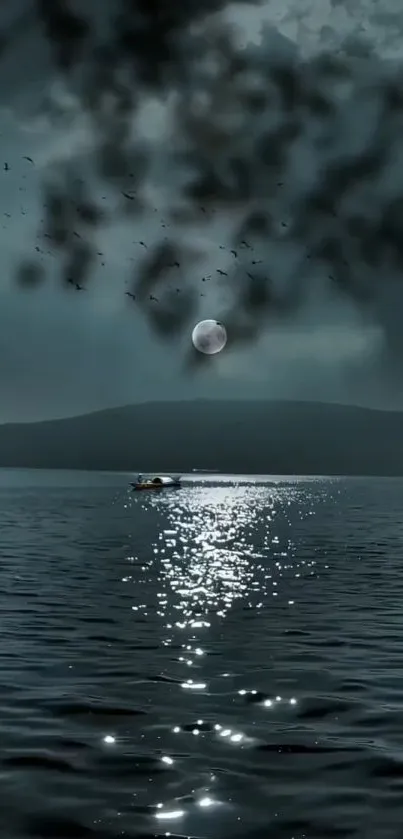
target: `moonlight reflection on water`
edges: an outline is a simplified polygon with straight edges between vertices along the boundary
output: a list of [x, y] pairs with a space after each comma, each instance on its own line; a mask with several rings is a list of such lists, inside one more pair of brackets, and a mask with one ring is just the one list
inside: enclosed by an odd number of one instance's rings
[[[203, 739], [203, 748], [218, 755], [223, 747], [246, 749], [256, 747], [268, 722], [262, 718], [256, 727], [240, 709], [241, 705], [259, 707], [261, 712], [282, 705], [282, 715], [289, 713], [298, 702], [288, 688], [283, 695], [268, 696], [254, 687], [255, 675], [246, 678], [239, 667], [238, 655], [245, 656], [247, 645], [258, 641], [255, 637], [238, 635], [235, 622], [227, 629], [235, 644], [231, 666], [224, 667], [217, 649], [217, 642], [221, 634], [226, 632], [224, 621], [233, 613], [234, 622], [240, 609], [252, 616], [265, 605], [281, 597], [290, 577], [300, 576], [306, 562], [292, 559], [292, 542], [281, 540], [277, 534], [276, 517], [279, 507], [290, 502], [295, 490], [291, 487], [269, 490], [252, 484], [245, 486], [193, 486], [175, 497], [167, 494], [150, 500], [150, 506], [158, 507], [163, 515], [165, 523], [154, 546], [154, 556], [159, 565], [158, 613], [163, 631], [161, 643], [165, 649], [175, 651], [175, 666], [170, 662], [162, 677], [175, 678], [177, 691], [185, 694], [179, 701], [181, 718], [173, 721], [170, 732], [178, 738], [162, 761], [174, 768], [177, 761], [176, 753], [186, 751], [187, 737]], [[214, 772], [205, 778], [205, 783], [195, 791], [193, 780], [189, 789], [156, 803], [156, 819], [185, 822], [185, 831], [195, 832], [199, 809], [220, 811], [219, 818], [224, 826], [238, 820], [236, 799], [221, 792], [217, 776]], [[281, 607], [289, 610], [295, 601], [287, 598]], [[186, 772], [183, 758], [179, 758], [182, 770]]]
[[402, 578], [401, 481], [302, 479], [224, 481], [224, 476], [184, 482], [180, 493], [133, 494], [127, 491], [128, 476], [0, 472], [2, 559], [0, 566], [0, 602], [4, 643], [0, 649], [2, 809], [0, 819], [6, 839], [95, 835], [106, 839], [171, 836], [204, 839], [328, 838], [338, 836], [366, 839], [400, 839], [403, 810], [401, 795], [401, 712], [403, 691], [401, 626]]

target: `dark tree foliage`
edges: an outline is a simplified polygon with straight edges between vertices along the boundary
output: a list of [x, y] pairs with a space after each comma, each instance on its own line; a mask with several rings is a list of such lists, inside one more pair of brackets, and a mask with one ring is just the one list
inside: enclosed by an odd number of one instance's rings
[[[398, 171], [392, 188], [383, 188], [392, 152], [401, 139], [403, 92], [401, 69], [386, 67], [363, 45], [350, 39], [337, 55], [322, 54], [307, 60], [300, 57], [296, 49], [270, 29], [263, 32], [261, 45], [237, 49], [230, 29], [216, 16], [227, 7], [226, 0], [111, 0], [109, 27], [100, 34], [91, 15], [94, 5], [63, 0], [36, 0], [36, 11], [51, 45], [56, 68], [65, 75], [90, 118], [96, 141], [93, 164], [98, 178], [121, 197], [118, 212], [137, 220], [142, 212], [141, 189], [149, 174], [150, 158], [147, 143], [131, 136], [132, 118], [147, 92], [165, 97], [175, 92], [175, 147], [172, 152], [172, 166], [186, 168], [190, 175], [182, 191], [183, 207], [173, 200], [169, 217], [185, 226], [196, 219], [201, 228], [214, 213], [231, 214], [237, 221], [232, 244], [233, 263], [219, 279], [231, 287], [233, 303], [229, 311], [219, 313], [234, 343], [253, 340], [271, 317], [289, 318], [306, 298], [313, 274], [321, 272], [324, 283], [352, 299], [367, 312], [377, 315], [387, 279], [401, 276], [403, 268], [403, 175]], [[74, 162], [58, 176], [43, 183], [47, 236], [60, 253], [62, 282], [81, 288], [88, 282], [97, 249], [94, 233], [99, 226], [114, 220], [93, 196], [90, 184], [74, 172]], [[156, 249], [142, 248], [127, 292], [128, 302], [141, 307], [155, 329], [168, 339], [187, 329], [198, 308], [195, 288], [169, 289], [165, 278], [192, 256], [164, 229]], [[355, 102], [359, 109], [364, 98], [379, 109], [363, 143], [347, 140]], [[309, 124], [311, 152], [322, 163], [304, 191], [296, 157], [297, 142], [302, 146]], [[18, 278], [24, 286], [36, 287], [41, 272], [30, 260], [19, 267]], [[289, 255], [289, 270], [280, 272], [281, 254]], [[307, 164], [301, 155], [301, 170]]]

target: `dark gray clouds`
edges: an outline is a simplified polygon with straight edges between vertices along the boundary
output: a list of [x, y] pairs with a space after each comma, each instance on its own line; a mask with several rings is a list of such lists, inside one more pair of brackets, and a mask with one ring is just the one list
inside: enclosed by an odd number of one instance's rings
[[[26, 11], [25, 23], [4, 59], [8, 83], [1, 86], [1, 147], [11, 171], [0, 171], [1, 244], [3, 260], [0, 311], [2, 420], [61, 416], [116, 404], [149, 399], [230, 396], [319, 399], [403, 407], [401, 364], [403, 357], [401, 259], [394, 245], [400, 234], [399, 202], [403, 191], [403, 163], [400, 152], [402, 119], [395, 79], [401, 39], [395, 2], [383, 2], [382, 11], [367, 0], [360, 3], [286, 2], [270, 2], [253, 9], [248, 5], [228, 5], [222, 18], [241, 27], [235, 31], [241, 61], [247, 59], [248, 73], [234, 84], [234, 73], [215, 75], [215, 63], [225, 63], [225, 45], [215, 19], [182, 43], [188, 85], [166, 97], [144, 95], [130, 129], [132, 145], [148, 162], [138, 205], [122, 198], [114, 180], [107, 185], [93, 174], [94, 151], [99, 140], [90, 113], [83, 107], [74, 78], [70, 86], [53, 65], [48, 45], [27, 3], [14, 6], [14, 19]], [[301, 295], [304, 304], [286, 317], [265, 314], [256, 344], [236, 345], [207, 368], [187, 375], [182, 364], [191, 329], [167, 344], [125, 295], [126, 283], [145, 251], [137, 242], [156, 243], [173, 234], [180, 249], [190, 250], [181, 270], [171, 269], [168, 286], [197, 289], [193, 320], [207, 315], [229, 320], [233, 287], [214, 274], [218, 266], [238, 285], [246, 269], [268, 273], [279, 297]], [[89, 286], [83, 293], [60, 288], [61, 257], [56, 248], [39, 234], [47, 228], [42, 183], [65, 180], [70, 188], [73, 178], [88, 180], [107, 217], [89, 236], [95, 253]], [[195, 213], [184, 200], [183, 189], [189, 181], [195, 147], [198, 158], [232, 191], [230, 201], [212, 201], [212, 214]], [[245, 268], [232, 275], [233, 256], [219, 246], [232, 247], [246, 209], [270, 219], [270, 229], [265, 235], [246, 232], [256, 242], [255, 255], [264, 268], [250, 268], [251, 255], [238, 248]], [[15, 290], [14, 271], [20, 261], [34, 258], [46, 267], [47, 285], [30, 294]], [[242, 104], [240, 88], [256, 91], [261, 85], [268, 98], [267, 107], [251, 113]], [[335, 54], [343, 73], [326, 72], [316, 58], [324, 50]], [[110, 6], [99, 1], [86, 7], [97, 16], [100, 32], [106, 25]], [[386, 231], [379, 260], [370, 250], [382, 224]], [[355, 168], [363, 161], [361, 177], [348, 176], [348, 159]], [[371, 304], [355, 302], [371, 288]], [[385, 108], [385, 89], [398, 103]], [[231, 168], [231, 157], [241, 162], [237, 176]], [[113, 89], [103, 115], [115, 106]], [[239, 178], [239, 199], [234, 194], [234, 178]], [[201, 284], [202, 275], [212, 274], [212, 280]], [[35, 159], [35, 166], [22, 158], [25, 154]]]

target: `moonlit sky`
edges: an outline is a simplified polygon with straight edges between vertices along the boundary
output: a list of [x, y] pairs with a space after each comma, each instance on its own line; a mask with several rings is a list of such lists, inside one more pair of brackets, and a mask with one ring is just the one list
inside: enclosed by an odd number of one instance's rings
[[[89, 170], [93, 137], [73, 95], [66, 90], [56, 71], [29, 0], [17, 0], [0, 11], [1, 28], [23, 20], [13, 46], [3, 60], [0, 82], [0, 137], [2, 153], [0, 163], [0, 230], [3, 267], [0, 284], [0, 422], [23, 421], [74, 415], [97, 409], [148, 400], [215, 398], [315, 399], [403, 409], [403, 388], [397, 386], [395, 367], [380, 364], [385, 340], [381, 319], [369, 321], [350, 301], [330, 295], [322, 284], [289, 324], [270, 323], [257, 344], [222, 353], [218, 363], [201, 371], [184, 372], [184, 341], [166, 344], [151, 331], [144, 318], [123, 294], [125, 278], [139, 248], [133, 241], [151, 243], [160, 232], [168, 196], [182, 175], [164, 168], [164, 133], [169, 107], [156, 101], [144, 101], [139, 125], [145, 141], [153, 144], [155, 165], [147, 187], [152, 209], [139, 220], [130, 218], [97, 232], [97, 249], [105, 254], [94, 267], [91, 284], [84, 293], [62, 291], [56, 277], [58, 257], [37, 238], [43, 216], [39, 186], [47, 169], [62, 160], [77, 160], [84, 174]], [[274, 25], [289, 48], [309, 57], [325, 49], [340, 50], [349, 38], [363, 37], [376, 57], [391, 62], [400, 61], [402, 50], [401, 4], [396, 0], [344, 0], [271, 0], [258, 8], [227, 6], [226, 15], [243, 29], [239, 33], [240, 48], [250, 42], [259, 47], [262, 22]], [[193, 229], [191, 245], [198, 254], [197, 277], [225, 268], [230, 258], [218, 245], [229, 244], [229, 219], [215, 217], [213, 224]], [[39, 244], [49, 277], [44, 288], [27, 293], [17, 289], [12, 274], [20, 259], [32, 255]], [[225, 295], [218, 282], [205, 287], [196, 320], [221, 316]], [[293, 169], [294, 189], [310, 175], [310, 156], [304, 138]], [[43, 104], [51, 101], [56, 109], [59, 102], [70, 111], [69, 121], [59, 126], [43, 113]], [[399, 295], [394, 299], [386, 298], [384, 317], [400, 334]], [[96, 11], [99, 27], [106, 27], [109, 5], [103, 0], [93, 0], [87, 8]], [[346, 110], [346, 134], [357, 128], [357, 113]], [[279, 254], [279, 267], [294, 254]], [[7, 161], [11, 171], [3, 172], [3, 161]], [[31, 155], [36, 165], [22, 158]]]

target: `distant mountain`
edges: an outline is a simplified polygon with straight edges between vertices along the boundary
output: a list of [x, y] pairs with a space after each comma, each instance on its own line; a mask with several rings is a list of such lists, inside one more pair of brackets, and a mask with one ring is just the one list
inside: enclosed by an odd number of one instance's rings
[[403, 413], [385, 412], [332, 404], [285, 402], [187, 401], [167, 403], [148, 403], [107, 410], [73, 418], [36, 423], [0, 425], [0, 466], [17, 467], [64, 468], [188, 472], [194, 467], [229, 472], [295, 474], [332, 474], [403, 475]]

